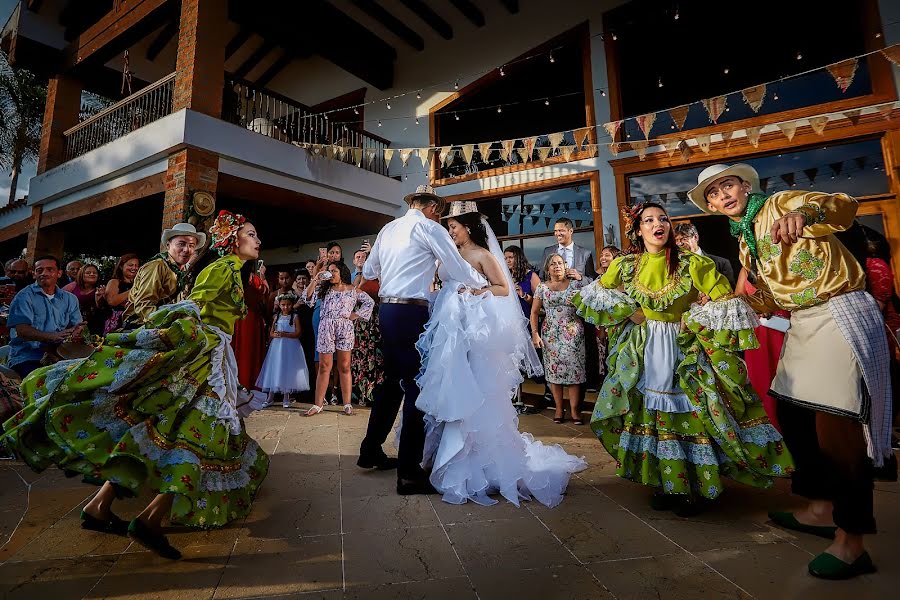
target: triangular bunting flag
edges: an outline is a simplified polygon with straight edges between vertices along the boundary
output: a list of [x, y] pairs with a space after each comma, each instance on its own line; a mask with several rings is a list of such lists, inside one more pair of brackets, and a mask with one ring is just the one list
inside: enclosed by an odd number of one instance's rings
[[754, 86], [742, 90], [742, 95], [746, 103], [750, 106], [754, 113], [758, 113], [763, 103], [766, 92], [766, 84]]
[[474, 144], [467, 144], [462, 146], [461, 147], [462, 153], [464, 160], [466, 164], [471, 164], [472, 159], [474, 151]]
[[385, 165], [389, 167], [392, 159], [396, 151], [395, 149], [391, 149], [389, 148], [384, 150], [384, 157]]
[[858, 109], [851, 110], [845, 111], [844, 110], [843, 115], [850, 120], [853, 125], [858, 125], [861, 117], [861, 111], [862, 110]]
[[789, 187], [793, 187], [795, 184], [795, 173], [786, 173], [779, 176]]
[[798, 121], [791, 121], [784, 123], [778, 123], [777, 126], [788, 139], [790, 141], [792, 140], [796, 132], [798, 125]]
[[358, 167], [361, 167], [363, 155], [363, 148], [353, 148], [352, 151], [354, 164]]
[[678, 139], [672, 139], [666, 141], [664, 145], [666, 151], [668, 156], [672, 157], [674, 153], [677, 149], [679, 145], [682, 140]]
[[551, 203], [552, 208], [553, 210], [553, 214], [555, 214], [558, 212], [559, 212], [561, 204], [559, 203]]
[[399, 156], [403, 166], [406, 167], [410, 158], [412, 154], [415, 150], [413, 149], [399, 149]]
[[589, 127], [585, 127], [576, 130], [573, 132], [575, 141], [575, 146], [579, 148], [583, 146], [588, 136], [590, 129]]
[[610, 152], [613, 156], [617, 156], [619, 152], [619, 148], [620, 144], [617, 142], [613, 142], [608, 145], [609, 150]]
[[834, 163], [830, 163], [829, 166], [833, 172], [834, 176], [840, 175], [843, 166], [843, 162], [838, 162]]
[[452, 146], [443, 146], [438, 149], [438, 154], [441, 165], [445, 165], [450, 154]]
[[722, 114], [724, 112], [727, 105], [727, 96], [720, 96], [708, 99], [704, 99], [701, 101], [709, 116], [711, 122], [717, 123], [718, 119]]
[[749, 127], [745, 129], [746, 136], [749, 142], [754, 148], [758, 147], [761, 134], [762, 126], [756, 126], [754, 127]]
[[734, 133], [734, 131], [730, 130], [728, 131], [723, 131], [721, 134], [723, 142], [725, 142], [727, 149], [730, 145], [730, 143]]
[[827, 69], [834, 79], [837, 85], [842, 92], [846, 92], [853, 81], [858, 64], [858, 58], [854, 58], [843, 61], [827, 66]]
[[891, 118], [891, 115], [894, 108], [895, 104], [894, 102], [888, 102], [875, 107], [876, 111], [886, 120]]
[[537, 148], [538, 155], [538, 159], [542, 161], [547, 159], [551, 150], [551, 148], [547, 146], [543, 147]]
[[708, 154], [710, 150], [711, 138], [711, 134], [706, 134], [702, 135], [699, 135], [694, 138], [697, 144], [704, 153], [704, 154]]
[[548, 138], [550, 142], [552, 149], [556, 149], [560, 144], [564, 138], [564, 133], [560, 132], [555, 132], [557, 133], [552, 133], [548, 134]]
[[818, 135], [822, 136], [828, 121], [828, 116], [819, 116], [807, 119], [812, 130]]
[[515, 140], [505, 140], [501, 142], [502, 146], [502, 151], [501, 155], [506, 162], [510, 162], [511, 158], [512, 151], [514, 146]]
[[645, 139], [649, 139], [649, 134], [654, 124], [657, 117], [657, 113], [651, 113], [636, 117], [636, 120], [641, 130], [645, 134]]
[[643, 141], [636, 141], [630, 143], [631, 149], [635, 151], [639, 157], [641, 161], [645, 160], [647, 152], [649, 145], [649, 141], [645, 140]]
[[527, 162], [529, 156], [526, 149], [524, 147], [520, 147], [515, 149], [515, 150], [521, 161], [523, 163]]
[[427, 169], [430, 164], [435, 151], [435, 148], [420, 148], [417, 152], [422, 164], [423, 169]]
[[529, 161], [531, 160], [537, 137], [531, 136], [533, 137], [523, 138], [524, 147]]
[[680, 153], [683, 162], [687, 162], [690, 158], [693, 152], [685, 139], [684, 139], [679, 142], [678, 146], [678, 150]]
[[568, 146], [560, 146], [560, 149], [563, 156], [565, 162], [571, 161], [570, 160], [575, 148], [575, 146], [566, 145]]
[[365, 157], [366, 166], [371, 167], [374, 161], [376, 154], [375, 149], [365, 149], [364, 153]]
[[659, 195], [660, 197], [660, 201], [663, 203], [667, 203], [667, 198], [668, 194], [666, 193], [660, 193]]
[[683, 191], [681, 192], [676, 192], [676, 195], [679, 200], [682, 204], [686, 204], [688, 197], [687, 192]]
[[478, 146], [482, 162], [488, 162], [490, 153], [491, 153], [490, 148], [492, 144], [491, 142], [486, 142], [482, 143], [479, 143]]
[[896, 66], [900, 66], [900, 44], [897, 44], [881, 50], [882, 55]]
[[684, 126], [690, 107], [690, 105], [686, 105], [680, 107], [674, 108], [668, 111], [672, 119], [678, 130], [682, 130]]
[[818, 172], [818, 168], [810, 168], [803, 171], [807, 177], [811, 185], [815, 185], [815, 179]]
[[861, 156], [853, 159], [859, 169], [864, 169], [867, 163], [868, 157], [866, 156]]
[[611, 122], [605, 123], [604, 122], [603, 126], [606, 131], [613, 140], [615, 140], [616, 135], [619, 129], [623, 122], [623, 120], [619, 120]]

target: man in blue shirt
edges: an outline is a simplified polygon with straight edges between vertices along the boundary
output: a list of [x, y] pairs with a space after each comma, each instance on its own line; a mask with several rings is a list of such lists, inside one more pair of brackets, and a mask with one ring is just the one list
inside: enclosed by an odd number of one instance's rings
[[84, 325], [76, 296], [57, 287], [57, 282], [61, 274], [59, 260], [51, 256], [41, 256], [35, 262], [33, 271], [35, 282], [19, 292], [12, 302], [7, 323], [13, 334], [10, 344], [9, 367], [24, 377], [39, 367], [48, 345], [60, 344], [68, 339], [79, 335]]

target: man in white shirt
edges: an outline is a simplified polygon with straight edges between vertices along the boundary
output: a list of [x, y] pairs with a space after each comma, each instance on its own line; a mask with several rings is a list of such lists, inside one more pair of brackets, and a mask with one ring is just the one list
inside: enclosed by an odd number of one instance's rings
[[[397, 493], [403, 495], [435, 492], [421, 466], [425, 438], [423, 413], [414, 406], [419, 392], [415, 379], [420, 369], [420, 357], [415, 345], [429, 318], [429, 300], [437, 262], [440, 261], [452, 279], [477, 289], [487, 286], [487, 281], [462, 258], [447, 231], [438, 223], [445, 205], [444, 199], [436, 195], [431, 186], [423, 185], [404, 199], [410, 207], [407, 214], [386, 225], [380, 232], [362, 269], [363, 280], [380, 280], [379, 316], [384, 348], [384, 382], [376, 391], [366, 436], [361, 444], [358, 465], [363, 468], [398, 469]], [[399, 409], [403, 399], [403, 417], [398, 460], [387, 457], [381, 447], [389, 434]]]
[[597, 277], [592, 250], [576, 245], [573, 240], [574, 232], [574, 224], [569, 218], [559, 218], [554, 225], [554, 235], [558, 241], [556, 245], [547, 246], [544, 250], [540, 267], [542, 277], [546, 277], [545, 264], [550, 255], [558, 253], [565, 260], [567, 267], [567, 278], [581, 281], [586, 275], [590, 281]]

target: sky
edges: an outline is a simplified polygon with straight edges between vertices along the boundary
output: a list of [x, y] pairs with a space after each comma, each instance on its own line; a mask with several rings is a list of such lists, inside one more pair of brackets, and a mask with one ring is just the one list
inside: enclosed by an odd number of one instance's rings
[[[19, 177], [17, 189], [17, 199], [25, 196], [28, 192], [28, 185], [29, 181], [36, 173], [36, 163], [23, 164], [22, 171]], [[10, 172], [4, 169], [0, 174], [0, 206], [4, 205], [9, 195], [10, 183]], [[12, 12], [19, 0], [0, 0], [0, 25], [5, 24], [7, 19]]]

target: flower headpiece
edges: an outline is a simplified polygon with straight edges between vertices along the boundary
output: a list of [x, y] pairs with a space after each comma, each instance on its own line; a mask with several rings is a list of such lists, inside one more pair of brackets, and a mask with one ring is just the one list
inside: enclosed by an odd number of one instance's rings
[[222, 209], [216, 218], [214, 223], [209, 230], [211, 237], [211, 244], [210, 248], [216, 251], [221, 257], [235, 252], [237, 247], [238, 232], [241, 226], [246, 223], [246, 218], [242, 215], [223, 210]]
[[624, 229], [624, 235], [628, 238], [632, 245], [638, 245], [638, 232], [635, 226], [635, 222], [638, 218], [645, 205], [644, 203], [638, 203], [629, 207], [625, 207], [621, 210], [622, 214]]
[[298, 298], [293, 292], [286, 292], [288, 293], [278, 294], [275, 299], [276, 302], [279, 302], [283, 300], [289, 300], [292, 302], [296, 302]]

